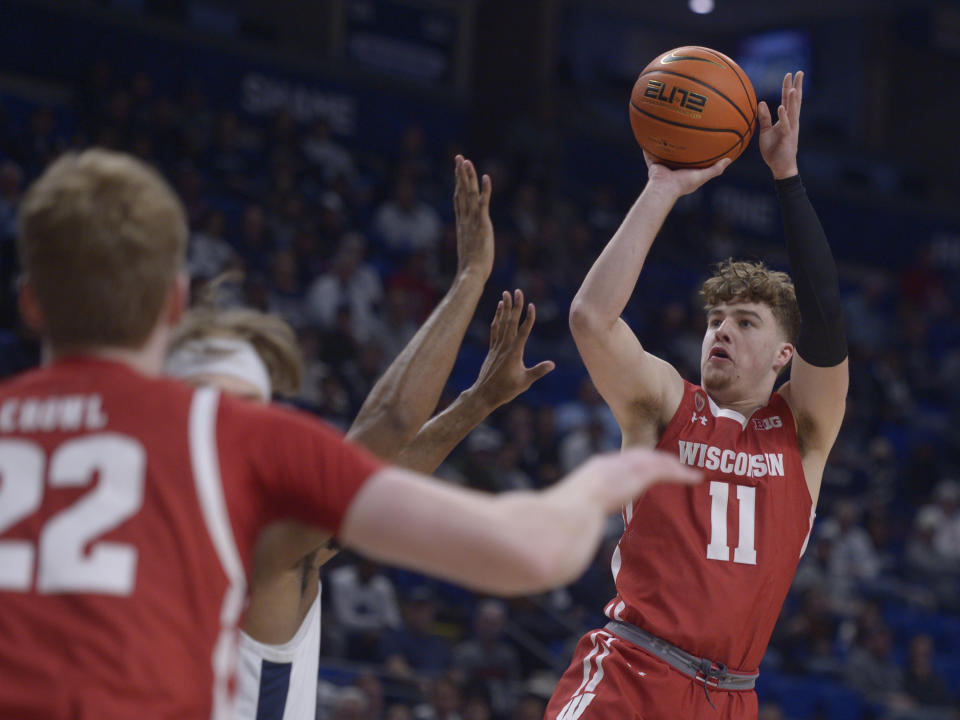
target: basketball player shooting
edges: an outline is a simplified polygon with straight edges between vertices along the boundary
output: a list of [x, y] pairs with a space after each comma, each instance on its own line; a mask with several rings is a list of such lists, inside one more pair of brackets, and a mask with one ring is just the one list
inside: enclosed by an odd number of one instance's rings
[[[754, 686], [758, 667], [810, 533], [825, 462], [842, 422], [849, 375], [836, 268], [823, 230], [802, 185], [796, 165], [803, 73], [786, 74], [775, 124], [765, 103], [758, 104], [760, 154], [772, 172], [783, 218], [792, 277], [749, 262], [724, 261], [702, 287], [708, 321], [702, 345], [700, 386], [684, 380], [672, 366], [647, 352], [620, 316], [634, 289], [650, 247], [675, 201], [723, 172], [729, 160], [704, 169], [672, 170], [649, 161], [646, 187], [586, 277], [571, 307], [570, 324], [579, 350], [593, 380], [619, 421], [626, 447], [655, 447], [677, 454], [685, 464], [704, 469], [705, 481], [695, 487], [656, 487], [623, 509], [625, 529], [611, 562], [618, 594], [605, 608], [609, 623], [583, 637], [547, 708], [548, 720], [674, 720], [678, 718], [756, 719], [758, 710]], [[775, 393], [774, 382], [792, 360], [790, 379]]]

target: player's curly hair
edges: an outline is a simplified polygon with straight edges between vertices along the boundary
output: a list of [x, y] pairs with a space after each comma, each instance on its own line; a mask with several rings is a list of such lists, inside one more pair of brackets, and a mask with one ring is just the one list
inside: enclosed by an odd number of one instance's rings
[[783, 331], [787, 342], [795, 343], [799, 333], [801, 317], [792, 280], [786, 273], [772, 270], [762, 262], [735, 261], [731, 258], [717, 264], [710, 278], [705, 281], [701, 289], [707, 312], [718, 305], [738, 301], [766, 304]]
[[218, 306], [218, 294], [222, 285], [242, 280], [242, 274], [238, 272], [226, 272], [211, 280], [193, 308], [187, 313], [175, 330], [168, 347], [168, 354], [173, 352], [190, 341], [218, 337], [235, 338], [249, 342], [266, 365], [273, 391], [282, 395], [295, 395], [300, 389], [303, 373], [303, 358], [293, 328], [281, 318], [248, 308], [238, 307], [224, 308]]

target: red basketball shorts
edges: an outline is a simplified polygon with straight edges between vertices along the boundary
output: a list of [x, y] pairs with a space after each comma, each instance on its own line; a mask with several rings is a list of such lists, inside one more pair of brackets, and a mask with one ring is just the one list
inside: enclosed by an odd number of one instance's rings
[[715, 710], [707, 699], [702, 681], [684, 674], [648, 652], [604, 630], [589, 631], [579, 642], [570, 665], [560, 680], [544, 714], [546, 720], [756, 720], [759, 713], [755, 690], [723, 690], [711, 688], [709, 694]]

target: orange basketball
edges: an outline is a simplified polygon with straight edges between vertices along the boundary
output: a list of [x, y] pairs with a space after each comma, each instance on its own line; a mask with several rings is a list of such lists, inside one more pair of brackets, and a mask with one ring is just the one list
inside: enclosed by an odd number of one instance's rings
[[750, 80], [739, 66], [726, 55], [706, 47], [686, 46], [673, 49], [657, 57], [640, 74], [632, 92], [629, 107], [630, 122], [637, 141], [649, 153], [668, 166], [676, 168], [709, 166], [725, 157], [736, 159], [748, 145], [757, 125], [757, 99]]

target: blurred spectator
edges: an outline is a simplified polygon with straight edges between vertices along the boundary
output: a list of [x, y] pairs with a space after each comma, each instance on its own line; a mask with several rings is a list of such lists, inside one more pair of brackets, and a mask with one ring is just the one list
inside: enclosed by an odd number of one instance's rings
[[384, 293], [379, 277], [374, 269], [363, 262], [366, 246], [363, 236], [355, 233], [344, 237], [328, 272], [317, 277], [308, 291], [306, 306], [309, 317], [323, 328], [333, 327], [339, 307], [348, 306], [350, 315], [351, 333], [360, 343], [369, 338], [376, 329], [375, 314]]
[[511, 720], [542, 720], [546, 709], [546, 702], [542, 697], [537, 695], [528, 693], [522, 696], [517, 703], [511, 715]]
[[439, 217], [435, 210], [417, 197], [417, 188], [410, 178], [401, 178], [396, 183], [390, 198], [377, 209], [373, 222], [374, 231], [391, 253], [408, 253], [412, 251], [424, 251], [429, 252], [435, 249], [440, 239], [441, 225]]
[[413, 679], [417, 676], [436, 677], [448, 668], [449, 649], [448, 640], [435, 632], [436, 604], [432, 591], [427, 586], [420, 586], [411, 591], [404, 606], [404, 625], [382, 636], [380, 653], [388, 671], [394, 678]]
[[226, 240], [226, 221], [222, 212], [214, 211], [207, 216], [200, 231], [191, 233], [189, 242], [187, 268], [192, 278], [213, 278], [236, 264], [237, 258], [233, 249]]
[[338, 691], [329, 720], [371, 720], [368, 711], [368, 704], [366, 696], [363, 691], [355, 687], [345, 687]]
[[500, 486], [500, 479], [493, 469], [494, 459], [504, 441], [501, 433], [486, 423], [482, 423], [469, 434], [465, 441], [465, 452], [447, 465], [447, 470], [455, 475], [457, 481], [476, 489], [495, 493]]
[[960, 562], [960, 482], [951, 479], [941, 481], [934, 490], [934, 505], [922, 509], [935, 525], [933, 543], [934, 548], [941, 557], [956, 562]]
[[269, 267], [269, 255], [272, 245], [268, 233], [266, 215], [263, 207], [256, 203], [250, 203], [244, 210], [242, 219], [238, 250], [242, 255], [251, 275], [255, 272], [261, 272]]
[[907, 543], [903, 563], [906, 577], [918, 583], [921, 587], [930, 589], [934, 594], [938, 603], [943, 607], [958, 608], [957, 592], [960, 587], [960, 563], [941, 552], [936, 543], [937, 533], [943, 523], [940, 507], [928, 506], [921, 509], [916, 516], [913, 531]]
[[499, 715], [509, 711], [517, 691], [520, 678], [520, 665], [516, 650], [502, 639], [507, 619], [505, 606], [499, 600], [484, 600], [477, 608], [472, 637], [456, 646], [453, 655], [453, 667], [466, 684], [472, 687], [483, 685], [489, 691], [494, 712]]
[[359, 408], [386, 366], [387, 362], [380, 343], [373, 338], [360, 345], [355, 361], [344, 365], [341, 369], [346, 386], [351, 398], [351, 402], [354, 407]]
[[906, 672], [904, 678], [904, 690], [907, 695], [918, 704], [922, 706], [934, 706], [945, 707], [950, 704], [951, 698], [942, 679], [935, 674], [932, 663], [933, 655], [933, 641], [928, 635], [919, 635], [912, 638], [909, 649]]
[[314, 124], [310, 133], [302, 143], [303, 153], [309, 163], [319, 169], [324, 182], [329, 183], [336, 177], [342, 175], [349, 179], [353, 177], [355, 172], [353, 161], [348, 151], [333, 139], [330, 127], [326, 119], [320, 118]]
[[845, 677], [847, 684], [871, 701], [880, 702], [896, 702], [904, 690], [903, 674], [892, 657], [892, 635], [886, 627], [879, 627], [872, 630], [851, 652], [846, 664]]
[[303, 307], [302, 297], [303, 293], [298, 277], [296, 256], [292, 249], [282, 249], [276, 251], [271, 258], [271, 267], [270, 288], [268, 298], [269, 312], [280, 316], [296, 329], [307, 325], [306, 314]]
[[424, 251], [416, 251], [408, 254], [399, 270], [390, 276], [388, 283], [391, 291], [398, 290], [402, 291], [406, 294], [409, 305], [410, 316], [419, 324], [425, 320], [437, 302], [437, 293], [435, 285], [431, 279], [430, 266], [430, 254]]
[[428, 684], [427, 702], [416, 706], [413, 712], [415, 720], [463, 720], [460, 712], [461, 700], [460, 687], [451, 677], [438, 677]]
[[389, 706], [384, 717], [384, 720], [415, 720], [415, 716], [413, 710], [410, 706], [405, 704], [396, 703]]
[[516, 442], [511, 441], [503, 444], [496, 455], [494, 470], [500, 479], [499, 484], [500, 490], [529, 490], [533, 488], [533, 484], [531, 478], [519, 468], [520, 448]]
[[370, 720], [382, 720], [384, 712], [384, 692], [383, 685], [377, 676], [369, 673], [358, 676], [353, 685], [363, 692], [366, 700], [366, 717]]
[[561, 443], [559, 451], [561, 466], [565, 473], [571, 472], [590, 457], [596, 454], [616, 450], [617, 446], [608, 439], [601, 420], [595, 416], [589, 420], [586, 425], [576, 428], [565, 437]]
[[837, 529], [829, 569], [832, 582], [843, 583], [862, 581], [872, 581], [878, 577], [881, 566], [881, 560], [867, 531], [859, 525], [860, 510], [852, 501], [844, 500], [836, 503], [834, 516], [824, 521], [824, 525], [835, 524]]
[[[492, 710], [489, 694], [483, 686], [469, 688], [464, 692], [461, 707], [461, 714], [462, 720], [491, 720], [492, 716]], [[541, 720], [542, 716], [536, 720]]]
[[823, 590], [815, 586], [807, 590], [803, 595], [800, 609], [791, 617], [780, 623], [772, 643], [782, 652], [784, 671], [795, 673], [832, 673], [839, 670], [840, 664], [834, 656], [833, 650], [837, 629], [837, 622], [830, 612], [827, 597]]
[[889, 321], [890, 310], [887, 300], [888, 284], [884, 276], [878, 273], [872, 273], [863, 281], [859, 292], [847, 296], [844, 302], [844, 314], [847, 320], [846, 326], [849, 340], [851, 344], [875, 353], [887, 347], [890, 342], [890, 325]]
[[409, 293], [401, 287], [390, 287], [387, 292], [383, 316], [376, 334], [382, 345], [385, 358], [391, 360], [397, 356], [416, 333], [419, 328], [419, 324], [415, 319], [412, 312]]
[[[329, 584], [336, 629], [333, 634], [342, 636], [344, 648], [347, 658], [360, 661], [376, 661], [379, 656], [379, 642], [381, 634], [387, 630], [395, 630], [401, 628], [401, 620], [392, 583], [375, 562], [361, 557], [356, 563], [346, 564], [329, 573]], [[330, 635], [325, 628], [325, 634]]]
[[576, 399], [561, 403], [556, 407], [555, 420], [557, 430], [562, 436], [573, 430], [586, 427], [593, 420], [599, 420], [602, 426], [606, 444], [619, 447], [620, 441], [620, 433], [619, 426], [609, 407], [603, 400], [590, 378], [586, 375], [578, 384]]

